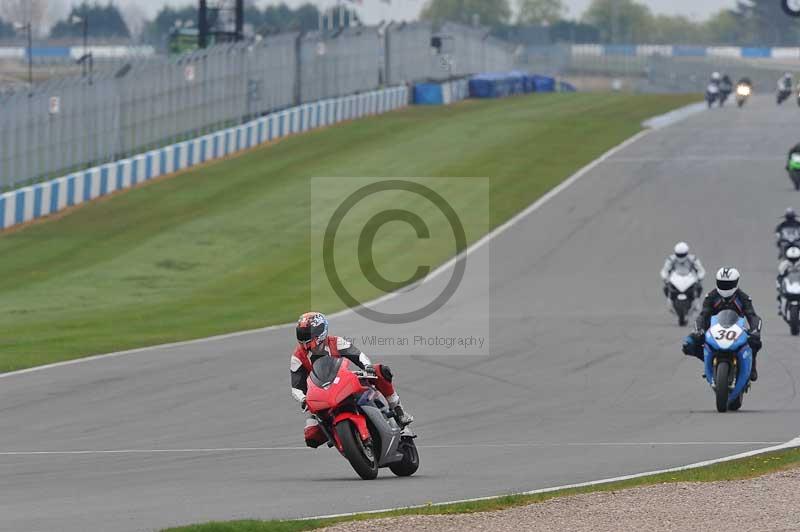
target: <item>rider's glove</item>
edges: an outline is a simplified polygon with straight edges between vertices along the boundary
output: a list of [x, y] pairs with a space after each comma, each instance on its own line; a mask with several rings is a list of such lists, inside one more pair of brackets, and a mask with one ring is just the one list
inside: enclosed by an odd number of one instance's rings
[[301, 402], [301, 408], [303, 412], [307, 412], [308, 411], [308, 407], [307, 402], [304, 398]]

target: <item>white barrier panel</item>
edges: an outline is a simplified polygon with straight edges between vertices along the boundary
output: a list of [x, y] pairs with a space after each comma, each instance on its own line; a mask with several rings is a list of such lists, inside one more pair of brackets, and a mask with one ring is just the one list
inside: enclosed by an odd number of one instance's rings
[[22, 47], [0, 47], [0, 59], [24, 59], [26, 56], [26, 49]]
[[155, 48], [151, 46], [89, 46], [85, 48], [81, 46], [70, 47], [69, 53], [71, 58], [76, 60], [84, 56], [87, 52], [91, 53], [94, 59], [115, 59], [129, 57], [147, 57], [155, 55]]
[[590, 44], [586, 45], [571, 45], [571, 52], [573, 56], [594, 56], [599, 57], [604, 55], [604, 47], [601, 45], [595, 45]]
[[783, 59], [800, 60], [800, 48], [788, 47], [773, 47], [771, 55], [773, 59]]
[[667, 45], [639, 45], [636, 49], [636, 56], [643, 56], [647, 57], [652, 56], [660, 56], [671, 57], [673, 54], [673, 46]]
[[708, 47], [707, 50], [707, 55], [714, 57], [737, 58], [741, 57], [741, 47]]

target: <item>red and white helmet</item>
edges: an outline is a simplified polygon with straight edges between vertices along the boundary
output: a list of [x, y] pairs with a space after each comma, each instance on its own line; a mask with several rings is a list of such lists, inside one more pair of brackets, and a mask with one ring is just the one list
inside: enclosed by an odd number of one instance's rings
[[322, 314], [318, 312], [307, 312], [299, 318], [296, 328], [296, 335], [298, 342], [306, 349], [313, 350], [322, 345], [327, 337], [329, 324], [327, 318]]

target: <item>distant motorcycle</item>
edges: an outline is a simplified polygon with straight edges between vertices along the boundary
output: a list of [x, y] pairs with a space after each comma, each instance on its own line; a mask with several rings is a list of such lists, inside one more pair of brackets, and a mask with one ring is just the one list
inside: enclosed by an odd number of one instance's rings
[[789, 325], [791, 335], [796, 336], [800, 334], [800, 272], [790, 272], [782, 278], [779, 288], [779, 306], [781, 314], [785, 322]]
[[778, 236], [777, 245], [779, 251], [778, 258], [780, 261], [785, 256], [786, 250], [792, 247], [800, 247], [800, 228], [790, 226], [783, 228]]
[[789, 98], [792, 94], [792, 90], [790, 89], [779, 89], [777, 93], [776, 99], [778, 105], [782, 105], [785, 100]]
[[716, 103], [720, 96], [719, 91], [719, 87], [715, 84], [711, 83], [707, 86], [706, 93], [706, 101], [709, 108], [713, 107], [714, 103]]
[[752, 88], [748, 85], [743, 83], [739, 83], [736, 88], [736, 101], [739, 108], [743, 107], [743, 106], [748, 100], [752, 93]]
[[725, 310], [712, 317], [710, 327], [705, 334], [704, 359], [705, 365], [705, 374], [707, 381], [715, 393], [717, 412], [735, 411], [741, 408], [744, 394], [749, 390], [750, 376], [752, 368], [752, 350], [748, 344], [749, 335], [745, 319], [731, 310]]
[[792, 153], [789, 158], [787, 166], [787, 170], [790, 178], [796, 190], [800, 190], [800, 153]]
[[732, 87], [730, 83], [723, 80], [720, 86], [719, 98], [719, 106], [723, 107], [725, 104], [732, 91]]
[[696, 299], [696, 295], [698, 278], [695, 272], [688, 268], [676, 268], [670, 275], [668, 281], [668, 294], [671, 304], [671, 310], [678, 318], [678, 322], [681, 327], [687, 325], [689, 315], [693, 312]]

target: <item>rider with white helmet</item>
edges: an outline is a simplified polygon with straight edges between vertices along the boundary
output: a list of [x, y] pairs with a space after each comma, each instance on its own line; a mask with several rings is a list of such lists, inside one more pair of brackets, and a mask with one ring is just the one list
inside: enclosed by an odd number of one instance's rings
[[784, 254], [784, 258], [778, 263], [778, 274], [776, 278], [776, 287], [778, 291], [776, 298], [778, 302], [778, 314], [783, 315], [780, 307], [781, 297], [781, 284], [785, 276], [791, 273], [800, 271], [800, 249], [796, 246], [792, 246], [787, 248]]
[[694, 254], [690, 254], [690, 246], [685, 242], [681, 241], [676, 244], [672, 254], [668, 256], [660, 273], [662, 279], [664, 283], [663, 291], [666, 298], [669, 292], [668, 281], [671, 274], [676, 268], [682, 267], [686, 267], [696, 274], [698, 281], [696, 288], [695, 298], [699, 298], [702, 293], [702, 282], [706, 272], [701, 262]]
[[791, 73], [785, 72], [784, 74], [778, 82], [778, 91], [791, 91], [793, 84], [793, 78]]
[[787, 249], [785, 253], [785, 258], [778, 264], [778, 281], [780, 281], [785, 275], [794, 271], [800, 271], [800, 248], [793, 246]]
[[716, 276], [716, 288], [707, 294], [703, 302], [702, 309], [696, 321], [696, 330], [689, 337], [682, 350], [686, 354], [703, 360], [703, 347], [705, 331], [710, 327], [711, 317], [724, 310], [732, 310], [747, 320], [749, 328], [749, 342], [753, 352], [753, 363], [751, 377], [751, 381], [756, 381], [758, 377], [756, 366], [756, 357], [762, 346], [761, 333], [762, 320], [757, 314], [752, 303], [751, 297], [739, 288], [740, 273], [736, 268], [724, 267], [718, 270]]

